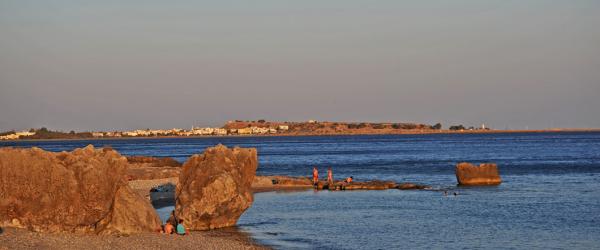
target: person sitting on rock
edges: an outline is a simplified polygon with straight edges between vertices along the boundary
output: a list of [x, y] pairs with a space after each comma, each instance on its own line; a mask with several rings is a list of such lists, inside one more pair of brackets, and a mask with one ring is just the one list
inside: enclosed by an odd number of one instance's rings
[[179, 222], [176, 229], [176, 233], [179, 235], [184, 235], [188, 234], [185, 227], [184, 227], [183, 223], [183, 219], [179, 219]]
[[173, 234], [174, 232], [174, 226], [170, 223], [172, 222], [167, 221], [166, 225], [164, 226], [164, 230], [165, 234]]
[[318, 185], [318, 172], [317, 167], [313, 167], [313, 185], [316, 186]]
[[353, 177], [351, 176], [347, 178], [346, 178], [345, 182], [347, 183], [351, 183], [353, 181]]

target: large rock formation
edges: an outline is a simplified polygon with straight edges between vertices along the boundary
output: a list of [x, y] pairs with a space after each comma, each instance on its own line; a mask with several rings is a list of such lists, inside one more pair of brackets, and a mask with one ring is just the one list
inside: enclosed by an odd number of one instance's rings
[[229, 149], [222, 145], [211, 148], [207, 148], [203, 154], [191, 156], [184, 164], [176, 191], [176, 217], [184, 220], [184, 225], [192, 230], [207, 230], [235, 225], [238, 219], [245, 210], [251, 206], [253, 199], [251, 187], [257, 168], [257, 154], [256, 149], [249, 149], [237, 148]]
[[160, 225], [160, 220], [155, 211], [147, 201], [130, 190], [124, 177], [128, 167], [127, 159], [113, 150], [96, 150], [91, 145], [81, 149], [77, 149], [71, 152], [52, 153], [36, 148], [27, 149], [7, 148], [0, 148], [0, 225], [22, 227], [41, 232], [75, 232], [107, 234], [112, 233], [127, 233], [156, 230]]
[[456, 172], [456, 177], [459, 185], [499, 185], [502, 181], [497, 168], [497, 165], [493, 163], [487, 163], [476, 166], [469, 163], [464, 162], [457, 164], [455, 172]]

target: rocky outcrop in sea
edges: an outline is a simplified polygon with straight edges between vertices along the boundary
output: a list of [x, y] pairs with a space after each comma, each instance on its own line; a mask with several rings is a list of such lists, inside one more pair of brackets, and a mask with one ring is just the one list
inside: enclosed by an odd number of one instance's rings
[[492, 163], [485, 163], [478, 166], [469, 163], [463, 162], [457, 164], [455, 171], [457, 180], [459, 185], [499, 185], [502, 181], [496, 164]]
[[203, 154], [191, 156], [184, 164], [176, 190], [176, 200], [175, 213], [177, 218], [184, 220], [184, 225], [192, 230], [205, 230], [233, 226], [245, 210], [250, 207], [253, 201], [253, 193], [251, 188], [258, 164], [256, 149], [236, 148], [231, 149], [221, 145], [206, 149]]

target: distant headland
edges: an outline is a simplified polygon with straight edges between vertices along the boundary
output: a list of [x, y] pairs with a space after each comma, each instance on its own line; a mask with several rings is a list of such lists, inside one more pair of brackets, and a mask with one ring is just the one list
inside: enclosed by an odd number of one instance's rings
[[271, 135], [292, 136], [331, 135], [375, 135], [398, 134], [427, 134], [450, 133], [514, 133], [537, 132], [600, 132], [600, 129], [577, 129], [561, 128], [534, 130], [497, 130], [483, 125], [476, 127], [471, 126], [467, 127], [461, 124], [452, 125], [444, 129], [440, 123], [432, 125], [417, 123], [367, 122], [339, 122], [310, 120], [301, 122], [256, 120], [250, 121], [235, 120], [229, 121], [221, 127], [193, 127], [189, 129], [174, 128], [170, 129], [139, 129], [127, 131], [93, 131], [79, 132], [73, 131], [67, 132], [50, 130], [44, 127], [37, 129], [31, 129], [23, 131], [12, 131], [0, 132], [0, 140], [33, 140], [56, 139], [83, 139], [108, 138], [180, 137], [221, 136], [267, 136]]

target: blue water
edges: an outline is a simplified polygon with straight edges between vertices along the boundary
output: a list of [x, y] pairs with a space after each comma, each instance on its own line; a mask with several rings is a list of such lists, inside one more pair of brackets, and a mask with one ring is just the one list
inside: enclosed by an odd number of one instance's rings
[[[486, 134], [349, 136], [302, 137], [232, 137], [58, 141], [37, 141], [1, 142], [5, 146], [39, 147], [53, 151], [70, 150], [90, 144], [97, 146], [109, 145], [126, 155], [171, 156], [181, 161], [195, 153], [201, 153], [205, 147], [221, 143], [228, 146], [257, 147], [259, 154], [259, 175], [309, 175], [313, 165], [319, 166], [323, 174], [326, 167], [332, 166], [336, 177], [354, 176], [356, 180], [378, 179], [418, 182], [457, 192], [458, 196], [444, 197], [440, 191], [401, 191], [397, 190], [375, 191], [260, 193], [255, 195], [255, 204], [239, 219], [238, 228], [249, 233], [260, 242], [279, 248], [374, 249], [400, 249], [421, 248], [454, 249], [461, 248], [544, 249], [551, 248], [600, 249], [600, 133], [533, 133], [529, 134]], [[498, 163], [504, 183], [496, 187], [457, 188], [453, 165], [461, 161]]]

